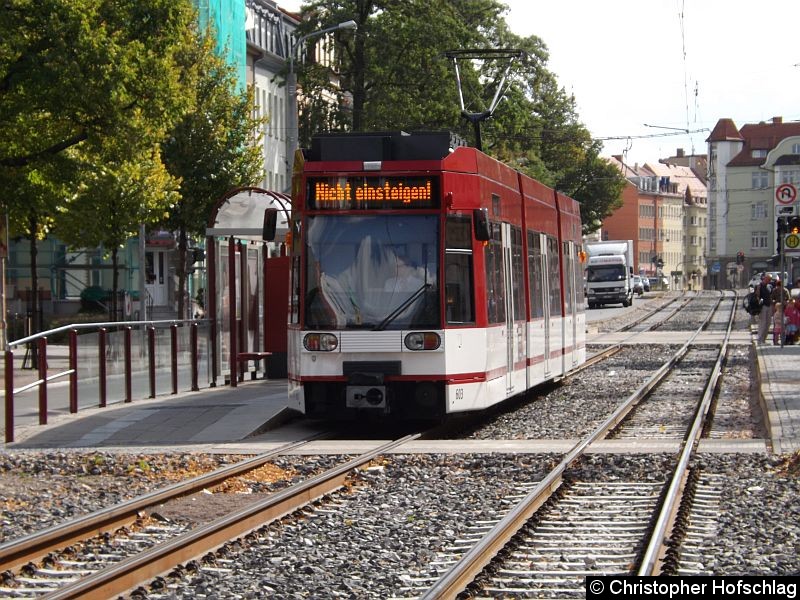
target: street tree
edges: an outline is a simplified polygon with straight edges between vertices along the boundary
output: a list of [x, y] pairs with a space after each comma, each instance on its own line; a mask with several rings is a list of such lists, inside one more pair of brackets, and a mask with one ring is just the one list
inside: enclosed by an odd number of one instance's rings
[[[487, 46], [491, 40], [491, 32], [501, 15], [504, 5], [494, 0], [467, 0], [460, 2], [445, 0], [319, 0], [304, 6], [302, 32], [311, 32], [331, 24], [353, 19], [358, 25], [356, 32], [338, 31], [334, 33], [337, 62], [333, 69], [338, 76], [332, 78], [329, 66], [306, 60], [299, 70], [303, 101], [301, 105], [301, 140], [306, 143], [314, 132], [351, 126], [354, 131], [366, 131], [401, 129], [462, 129], [452, 65], [445, 55], [449, 50]], [[338, 103], [324, 102], [329, 97], [338, 97]], [[464, 73], [466, 79], [474, 78], [472, 73]]]
[[[2, 208], [2, 219], [8, 218], [9, 229], [8, 234], [11, 238], [26, 239], [29, 246], [30, 273], [29, 308], [31, 318], [31, 329], [35, 332], [41, 329], [38, 257], [39, 242], [46, 238], [53, 225], [53, 217], [57, 203], [68, 193], [68, 187], [65, 182], [69, 180], [74, 164], [62, 157], [55, 157], [50, 161], [35, 166], [24, 166], [12, 169], [0, 169], [0, 189], [4, 192], [0, 201]], [[34, 367], [36, 363], [36, 351], [34, 347]]]
[[81, 180], [74, 193], [59, 206], [54, 232], [72, 248], [99, 247], [112, 261], [112, 293], [110, 301], [110, 313], [113, 320], [118, 316], [119, 268], [119, 251], [131, 237], [137, 235], [141, 224], [153, 224], [164, 219], [178, 199], [178, 181], [167, 172], [161, 160], [159, 147], [155, 146], [148, 147], [133, 140], [116, 139], [105, 146], [102, 155], [86, 156], [86, 165], [81, 172]]
[[236, 90], [236, 73], [215, 53], [213, 38], [207, 33], [200, 36], [182, 59], [187, 75], [193, 82], [194, 107], [186, 112], [170, 131], [163, 145], [163, 158], [167, 169], [180, 183], [178, 189], [179, 197], [170, 210], [166, 223], [169, 229], [178, 233], [178, 315], [186, 315], [186, 274], [188, 241], [191, 236], [204, 237], [211, 210], [218, 199], [233, 188], [256, 184], [262, 178], [263, 158], [260, 143], [264, 120], [254, 116], [254, 99], [252, 89], [242, 92]]
[[[161, 141], [169, 127], [190, 106], [191, 96], [185, 92], [177, 57], [190, 42], [195, 15], [190, 0], [6, 0], [0, 8], [0, 187], [12, 225], [31, 241], [32, 278], [36, 280], [36, 240], [45, 234], [58, 206], [80, 182], [84, 185], [99, 184], [100, 167], [90, 159], [107, 155], [107, 140], [137, 140], [136, 148], [151, 147]], [[137, 157], [132, 153], [127, 159], [118, 156], [111, 170], [116, 170]], [[92, 220], [98, 228], [104, 223]]]

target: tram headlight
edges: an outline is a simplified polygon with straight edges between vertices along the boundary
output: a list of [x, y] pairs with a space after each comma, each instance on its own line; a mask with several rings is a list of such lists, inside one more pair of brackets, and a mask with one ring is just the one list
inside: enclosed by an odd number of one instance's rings
[[330, 352], [336, 350], [338, 347], [338, 339], [335, 335], [328, 333], [309, 333], [304, 337], [303, 342], [304, 348], [308, 351], [317, 351]]
[[404, 344], [406, 348], [413, 351], [426, 350], [435, 350], [439, 348], [441, 343], [441, 338], [436, 332], [415, 332], [407, 334], [404, 340]]

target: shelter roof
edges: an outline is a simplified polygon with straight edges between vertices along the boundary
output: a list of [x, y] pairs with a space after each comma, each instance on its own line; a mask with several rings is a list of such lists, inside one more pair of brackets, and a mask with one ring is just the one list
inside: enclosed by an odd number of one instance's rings
[[265, 210], [269, 208], [278, 209], [278, 215], [275, 241], [283, 241], [288, 230], [291, 207], [291, 200], [289, 196], [281, 193], [269, 191], [254, 187], [246, 187], [233, 190], [217, 202], [211, 214], [206, 232], [207, 236], [233, 237], [238, 239], [252, 241], [263, 241], [263, 226]]

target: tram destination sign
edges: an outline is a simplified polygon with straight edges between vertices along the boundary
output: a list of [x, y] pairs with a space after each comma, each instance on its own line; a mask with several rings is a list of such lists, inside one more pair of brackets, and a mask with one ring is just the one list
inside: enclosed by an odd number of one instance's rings
[[312, 210], [349, 210], [382, 209], [439, 208], [439, 177], [425, 176], [398, 176], [392, 177], [370, 176], [344, 176], [342, 177], [308, 177], [306, 187], [306, 197], [307, 207]]

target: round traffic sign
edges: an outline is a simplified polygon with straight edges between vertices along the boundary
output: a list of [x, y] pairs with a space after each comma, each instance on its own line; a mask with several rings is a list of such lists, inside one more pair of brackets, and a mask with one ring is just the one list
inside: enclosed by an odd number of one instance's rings
[[785, 247], [788, 249], [797, 249], [800, 245], [800, 235], [792, 233], [785, 236]]
[[776, 187], [775, 196], [777, 202], [786, 205], [794, 203], [797, 197], [797, 189], [792, 183], [785, 183]]

